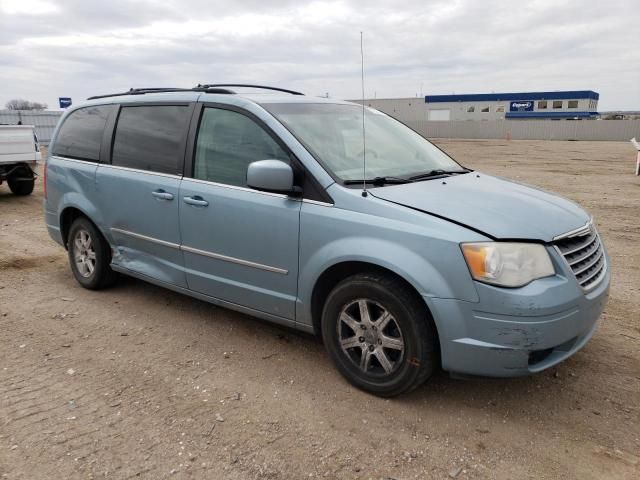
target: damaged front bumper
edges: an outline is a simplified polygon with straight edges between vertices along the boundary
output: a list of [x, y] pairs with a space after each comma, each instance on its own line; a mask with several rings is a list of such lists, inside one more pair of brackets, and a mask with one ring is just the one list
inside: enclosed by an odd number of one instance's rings
[[477, 285], [480, 301], [476, 303], [455, 300], [424, 297], [430, 308], [437, 326], [440, 339], [442, 363], [443, 369], [452, 373], [500, 377], [508, 377], [526, 375], [544, 370], [564, 360], [582, 348], [594, 334], [608, 297], [611, 271], [607, 271], [601, 282], [592, 290], [585, 293], [571, 275], [559, 275], [538, 280], [524, 287], [516, 289], [505, 289], [482, 284]]

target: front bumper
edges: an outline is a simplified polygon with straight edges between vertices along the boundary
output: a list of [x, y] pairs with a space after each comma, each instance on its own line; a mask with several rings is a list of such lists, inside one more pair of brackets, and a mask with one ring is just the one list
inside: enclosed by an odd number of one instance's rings
[[585, 345], [597, 330], [598, 320], [607, 302], [611, 271], [607, 271], [601, 282], [587, 294], [580, 288], [570, 272], [539, 280], [519, 289], [505, 289], [482, 284], [477, 285], [480, 301], [475, 303], [456, 300], [425, 297], [426, 302], [431, 310], [439, 332], [443, 370], [454, 373], [500, 377], [508, 377], [526, 375], [544, 370], [562, 361], [572, 355]]

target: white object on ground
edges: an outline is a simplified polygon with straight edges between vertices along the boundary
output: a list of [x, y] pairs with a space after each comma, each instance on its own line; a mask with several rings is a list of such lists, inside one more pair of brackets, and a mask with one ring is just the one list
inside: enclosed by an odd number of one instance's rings
[[636, 176], [640, 176], [640, 151], [638, 151], [636, 163]]
[[630, 140], [631, 142], [637, 150], [638, 151], [637, 155], [636, 164], [636, 170], [635, 172], [636, 176], [640, 176], [640, 144], [636, 139], [635, 137]]
[[631, 139], [631, 142], [638, 152], [638, 156], [636, 158], [636, 178], [640, 173], [640, 143], [636, 140], [636, 136]]

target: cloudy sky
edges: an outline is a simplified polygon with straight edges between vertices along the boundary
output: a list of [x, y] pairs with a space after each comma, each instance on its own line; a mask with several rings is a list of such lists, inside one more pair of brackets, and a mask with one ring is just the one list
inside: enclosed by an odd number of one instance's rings
[[360, 67], [359, 32], [364, 30], [366, 96], [384, 98], [430, 94], [546, 90], [590, 89], [600, 92], [599, 110], [640, 109], [640, 4], [635, 0], [530, 0], [526, 1], [468, 0], [357, 1], [231, 0], [0, 0], [0, 109], [10, 98], [23, 98], [56, 106], [58, 96], [71, 96], [75, 103], [93, 94], [108, 93], [144, 86], [193, 86], [200, 82], [264, 83], [301, 90], [310, 95], [328, 95], [339, 98], [360, 97]]

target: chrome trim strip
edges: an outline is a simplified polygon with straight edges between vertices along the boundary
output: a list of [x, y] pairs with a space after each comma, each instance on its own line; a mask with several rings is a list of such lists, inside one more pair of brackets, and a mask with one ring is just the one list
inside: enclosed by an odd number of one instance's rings
[[582, 235], [593, 232], [593, 219], [591, 219], [583, 226], [578, 228], [557, 236], [552, 239], [552, 241], [556, 241]]
[[[583, 249], [588, 251], [588, 252], [577, 259], [571, 261], [569, 264], [572, 267], [577, 264], [585, 260], [599, 250], [601, 245], [600, 242], [599, 238], [597, 238], [597, 242], [592, 242]], [[593, 248], [594, 245], [596, 245], [596, 248]]]
[[599, 249], [599, 253], [594, 260], [593, 260], [585, 266], [581, 267], [579, 270], [575, 270], [574, 273], [576, 277], [595, 265], [597, 264], [602, 257], [604, 253], [604, 249]]
[[286, 275], [288, 274], [288, 270], [280, 268], [240, 259], [223, 255], [186, 246], [182, 245], [181, 248], [182, 251], [204, 256], [215, 259], [250, 267], [263, 270]]
[[223, 184], [211, 181], [199, 179], [188, 177], [184, 177], [183, 180], [185, 182], [191, 182], [203, 184], [235, 190], [242, 191], [250, 192], [265, 195], [272, 196], [282, 198], [289, 198], [289, 195], [262, 191], [246, 187], [242, 187], [233, 185]]
[[158, 239], [115, 227], [110, 229], [113, 233], [118, 233], [138, 239], [147, 241], [186, 252], [241, 265], [284, 275], [288, 275], [288, 270], [241, 259], [198, 249]]
[[[581, 286], [585, 283], [589, 282], [591, 280], [595, 277], [596, 278], [598, 278], [600, 274], [604, 271], [606, 261], [605, 263], [603, 260], [603, 263], [602, 270], [597, 270], [591, 274], [585, 279], [579, 282]], [[591, 284], [595, 284], [596, 283], [595, 279]], [[584, 285], [583, 288], [585, 288]]]
[[309, 199], [302, 199], [302, 202], [305, 203], [322, 206], [333, 207], [334, 205], [333, 203], [329, 203], [315, 200]]
[[94, 165], [94, 166], [99, 164], [99, 161], [95, 160], [83, 160], [68, 158], [63, 156], [57, 155], [53, 155], [52, 153], [51, 158], [53, 159], [80, 164], [85, 165]]
[[180, 245], [175, 243], [170, 242], [158, 239], [144, 235], [126, 230], [118, 228], [111, 228], [110, 230], [115, 233], [119, 233], [124, 235], [162, 245], [167, 247], [176, 249], [180, 249]]
[[128, 171], [136, 173], [147, 174], [158, 176], [166, 177], [170, 178], [181, 179], [183, 176], [175, 174], [170, 174], [159, 172], [152, 171], [139, 169], [128, 167], [112, 165], [112, 164], [99, 163], [98, 166], [104, 168], [109, 168], [119, 170]]
[[601, 275], [597, 275], [595, 279], [590, 283], [586, 285], [582, 286], [582, 288], [586, 291], [592, 290], [594, 288], [600, 283], [606, 274], [607, 270], [607, 265], [606, 256], [603, 260], [603, 265], [602, 269], [599, 273]]
[[598, 240], [598, 235], [594, 234], [590, 241], [586, 242], [579, 246], [565, 252], [563, 252], [563, 255], [570, 255], [581, 250], [591, 248], [591, 247], [596, 240]]

